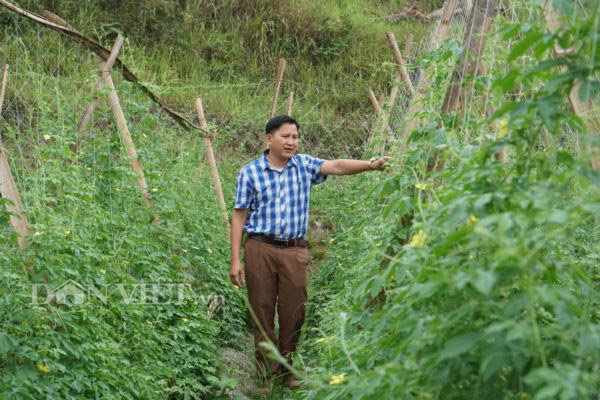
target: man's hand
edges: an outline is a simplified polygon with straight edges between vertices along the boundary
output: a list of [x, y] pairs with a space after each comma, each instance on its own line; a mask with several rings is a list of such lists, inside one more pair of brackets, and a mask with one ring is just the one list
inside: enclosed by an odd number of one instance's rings
[[232, 262], [230, 269], [230, 274], [229, 272], [231, 282], [237, 287], [241, 287], [244, 286], [245, 282], [245, 273], [243, 268], [242, 267], [240, 262]]
[[388, 167], [387, 163], [391, 158], [388, 156], [382, 156], [384, 157], [376, 158], [371, 158], [369, 161], [369, 168], [372, 170], [383, 171]]
[[382, 171], [390, 166], [386, 164], [391, 158], [387, 156], [385, 156], [378, 158], [373, 158], [369, 160], [338, 159], [334, 160], [326, 160], [321, 164], [320, 173], [323, 175], [351, 175], [374, 170]]

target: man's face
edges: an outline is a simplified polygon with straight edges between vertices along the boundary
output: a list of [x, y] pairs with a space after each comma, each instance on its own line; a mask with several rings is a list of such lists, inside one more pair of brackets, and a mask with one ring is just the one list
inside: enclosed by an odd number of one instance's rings
[[276, 130], [271, 133], [266, 135], [269, 149], [273, 155], [281, 158], [288, 159], [292, 157], [296, 151], [298, 146], [298, 132], [295, 124], [285, 123]]

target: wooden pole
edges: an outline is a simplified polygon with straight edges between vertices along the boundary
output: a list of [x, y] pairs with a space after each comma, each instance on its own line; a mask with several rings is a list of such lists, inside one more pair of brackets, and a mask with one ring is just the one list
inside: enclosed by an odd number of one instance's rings
[[408, 59], [410, 59], [410, 55], [414, 41], [414, 37], [413, 34], [409, 34], [406, 39], [404, 44], [403, 53], [407, 58]]
[[[94, 95], [92, 102], [87, 106], [78, 126], [78, 131], [81, 135], [87, 128], [91, 119], [93, 113], [98, 104], [97, 100], [97, 95]], [[124, 40], [123, 36], [119, 34], [112, 48], [109, 57], [105, 62], [106, 68], [110, 71], [118, 55], [122, 46]], [[94, 93], [97, 93], [101, 91], [104, 85], [102, 79], [98, 79], [95, 85]], [[100, 66], [103, 62], [100, 58], [98, 62]]]
[[[13, 204], [6, 204], [7, 211], [11, 213], [10, 222], [14, 229], [18, 235], [18, 244], [21, 249], [27, 248], [27, 243], [26, 239], [29, 235], [29, 223], [12, 174], [5, 150], [0, 135], [0, 193], [4, 199], [10, 200]], [[9, 67], [6, 63], [3, 68], [2, 84], [0, 90], [0, 115], [3, 108], [3, 103], [7, 84]]]
[[[153, 208], [154, 205], [148, 190], [148, 186], [140, 160], [128, 128], [125, 116], [120, 103], [116, 89], [108, 68], [105, 62], [101, 62], [101, 71], [103, 82], [109, 89], [108, 98], [108, 102], [110, 106], [121, 137], [130, 160], [130, 164], [137, 175], [137, 182], [144, 202], [149, 208]], [[158, 216], [155, 212], [153, 224], [157, 224], [159, 220]]]
[[[367, 139], [368, 143], [373, 135], [373, 134], [377, 127], [377, 125], [380, 115], [382, 111], [380, 104], [375, 96], [375, 95], [371, 88], [369, 88], [368, 91], [369, 98], [373, 107], [375, 111], [375, 118], [374, 118], [369, 131]], [[382, 95], [382, 99], [383, 101], [383, 97]]]
[[292, 111], [294, 99], [294, 94], [292, 90], [289, 95], [287, 107], [287, 114], [288, 116], [292, 116]]
[[278, 72], [277, 70], [275, 89], [272, 100], [272, 104], [271, 109], [270, 118], [274, 117], [276, 113], [278, 96], [280, 91], [281, 83], [283, 76], [286, 64], [286, 60], [282, 58], [279, 61]]
[[[382, 119], [382, 123], [383, 127], [389, 134], [388, 141], [393, 134], [393, 133], [389, 125], [389, 120], [386, 114], [382, 108], [385, 98], [383, 94], [378, 102], [377, 98], [371, 88], [368, 91], [369, 98], [374, 108], [375, 112], [375, 118], [372, 125], [370, 130], [368, 140], [373, 136], [373, 132], [376, 130], [380, 119]], [[394, 107], [390, 106], [388, 103], [388, 107]]]
[[3, 65], [2, 81], [0, 89], [0, 114], [3, 108], [3, 104], [5, 96], [7, 84], [8, 76], [9, 65], [7, 64]]
[[[408, 119], [406, 120], [401, 132], [401, 152], [405, 151], [408, 144], [408, 140], [418, 121], [417, 115], [422, 109], [429, 85], [429, 76], [431, 73], [431, 67], [423, 70], [415, 91], [415, 94], [411, 100], [408, 112], [407, 113]], [[441, 20], [434, 33], [432, 41], [429, 48], [430, 51], [435, 50], [439, 44], [447, 34], [458, 0], [446, 0], [444, 4], [442, 16]]]
[[459, 110], [464, 108], [471, 98], [474, 88], [474, 78], [480, 71], [483, 66], [481, 59], [486, 43], [486, 34], [490, 30], [492, 21], [496, 13], [496, 0], [475, 0], [467, 21], [463, 42], [464, 51], [458, 65], [454, 71], [449, 85], [447, 90], [442, 108], [442, 113], [445, 114]]
[[[574, 113], [580, 117], [583, 121], [587, 131], [590, 135], [599, 129], [597, 121], [593, 121], [591, 112], [592, 108], [592, 104], [591, 100], [583, 101], [579, 98], [579, 94], [581, 82], [577, 81], [573, 86], [569, 94], [569, 102]], [[551, 1], [546, 0], [542, 9], [549, 32], [554, 32], [560, 29], [561, 25], [560, 17], [553, 7]], [[594, 145], [590, 142], [588, 146], [591, 156], [591, 162], [592, 168], [596, 171], [600, 171], [600, 146]], [[556, 43], [554, 49], [556, 57], [559, 58], [573, 50], [569, 49], [564, 49]], [[596, 140], [600, 140], [600, 135], [595, 135]], [[579, 141], [576, 139], [577, 148], [579, 148]]]
[[377, 99], [373, 91], [369, 88], [368, 92], [369, 98], [372, 104], [376, 114], [378, 116], [382, 111], [380, 104]]
[[394, 35], [393, 32], [387, 32], [386, 35], [390, 44], [391, 49], [397, 64], [398, 68], [398, 73], [401, 78], [404, 82], [408, 89], [410, 93], [414, 96], [415, 90], [409, 76], [408, 72], [406, 68], [406, 63], [403, 58]]
[[[100, 77], [96, 82], [94, 91], [95, 95], [91, 103], [86, 108], [77, 129], [78, 137], [75, 144], [71, 148], [75, 153], [80, 146], [82, 139], [82, 134], [87, 128], [90, 122], [98, 101], [97, 93], [100, 92], [104, 85], [102, 77]], [[106, 62], [106, 68], [110, 71], [119, 53], [123, 43], [124, 39], [120, 33], [112, 47], [110, 54]], [[61, 26], [63, 26], [75, 32], [79, 32], [66, 21], [59, 16], [45, 9], [41, 15], [51, 22]], [[100, 57], [96, 56], [97, 61], [100, 68], [102, 70], [103, 61]]]
[[[204, 143], [206, 150], [206, 154], [210, 168], [212, 181], [215, 188], [218, 203], [221, 209], [225, 226], [229, 234], [230, 231], [230, 225], [227, 210], [225, 203], [215, 157], [211, 141], [215, 139], [204, 136]], [[195, 105], [201, 129], [207, 129], [207, 124], [201, 99], [197, 97]], [[213, 130], [215, 136], [217, 130]]]

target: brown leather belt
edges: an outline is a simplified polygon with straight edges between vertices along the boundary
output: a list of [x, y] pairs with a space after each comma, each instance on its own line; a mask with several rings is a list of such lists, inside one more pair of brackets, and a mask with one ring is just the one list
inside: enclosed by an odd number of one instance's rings
[[298, 247], [307, 247], [307, 241], [302, 238], [288, 239], [290, 240], [284, 239], [280, 239], [269, 236], [259, 235], [250, 235], [249, 238], [251, 240], [255, 240], [269, 244], [279, 248]]

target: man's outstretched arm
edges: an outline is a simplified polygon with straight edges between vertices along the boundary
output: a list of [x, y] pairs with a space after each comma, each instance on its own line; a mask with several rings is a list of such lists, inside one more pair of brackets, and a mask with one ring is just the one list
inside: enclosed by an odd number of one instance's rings
[[233, 284], [239, 287], [243, 286], [245, 282], [245, 277], [244, 270], [241, 264], [240, 253], [241, 244], [243, 233], [243, 228], [249, 212], [249, 209], [234, 209], [232, 217], [230, 240], [231, 251], [230, 264], [230, 279]]
[[320, 174], [325, 175], [348, 175], [357, 174], [362, 172], [376, 170], [381, 171], [385, 169], [386, 164], [391, 158], [387, 156], [378, 158], [374, 158], [370, 160], [361, 160], [345, 159], [327, 160], [322, 163], [320, 170]]

